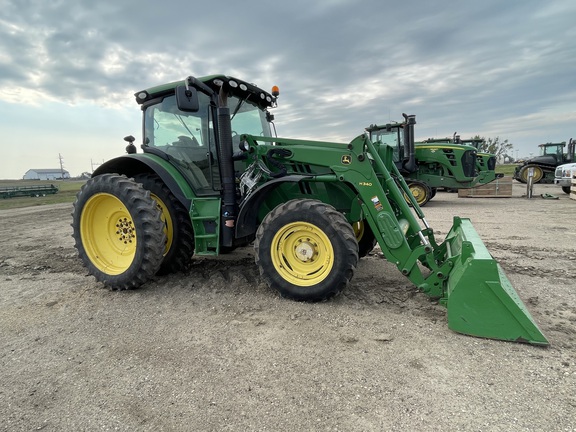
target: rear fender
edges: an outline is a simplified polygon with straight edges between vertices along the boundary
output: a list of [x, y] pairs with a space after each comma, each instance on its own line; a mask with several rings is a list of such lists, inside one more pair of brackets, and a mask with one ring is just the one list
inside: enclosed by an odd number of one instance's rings
[[182, 204], [187, 209], [189, 209], [192, 201], [196, 196], [184, 177], [170, 164], [162, 159], [154, 155], [142, 154], [125, 155], [110, 160], [101, 165], [93, 172], [92, 177], [106, 173], [112, 173], [123, 174], [129, 177], [133, 177], [138, 174], [147, 173], [158, 175], [175, 196]]

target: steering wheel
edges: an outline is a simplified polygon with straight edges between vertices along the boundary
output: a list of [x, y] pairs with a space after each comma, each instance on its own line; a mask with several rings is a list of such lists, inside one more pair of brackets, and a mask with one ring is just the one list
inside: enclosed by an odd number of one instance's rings
[[182, 135], [178, 137], [178, 141], [173, 142], [172, 144], [173, 146], [182, 147], [199, 147], [200, 145], [198, 141], [194, 135], [190, 136]]

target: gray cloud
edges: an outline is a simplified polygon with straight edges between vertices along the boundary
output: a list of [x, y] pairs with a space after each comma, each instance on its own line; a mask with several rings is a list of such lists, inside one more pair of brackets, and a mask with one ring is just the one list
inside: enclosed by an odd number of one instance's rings
[[[576, 115], [571, 105], [576, 91], [573, 75], [576, 61], [575, 28], [571, 22], [576, 6], [571, 0], [546, 2], [532, 0], [467, 2], [452, 0], [440, 2], [405, 2], [348, 0], [313, 2], [300, 0], [276, 3], [257, 1], [202, 3], [177, 0], [162, 3], [132, 0], [115, 2], [18, 0], [4, 2], [0, 18], [0, 61], [0, 97], [12, 88], [37, 90], [46, 97], [70, 103], [93, 101], [103, 104], [133, 105], [130, 94], [142, 88], [194, 74], [224, 73], [239, 76], [267, 88], [278, 83], [282, 92], [277, 118], [281, 135], [349, 140], [370, 123], [399, 119], [402, 111], [416, 113], [422, 137], [451, 134], [454, 130], [489, 136], [508, 134], [502, 138], [522, 137], [527, 127], [539, 132], [523, 144], [534, 146], [540, 141], [567, 140]], [[547, 122], [564, 112], [565, 121], [550, 131]], [[522, 129], [514, 130], [514, 120]], [[524, 119], [531, 117], [537, 126]]]

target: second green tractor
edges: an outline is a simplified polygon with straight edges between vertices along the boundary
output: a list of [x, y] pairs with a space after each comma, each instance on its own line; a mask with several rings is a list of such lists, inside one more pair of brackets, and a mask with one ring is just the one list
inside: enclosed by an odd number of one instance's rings
[[415, 116], [403, 114], [405, 121], [389, 123], [384, 125], [372, 125], [366, 128], [366, 133], [373, 142], [381, 142], [393, 147], [393, 160], [399, 171], [403, 176], [420, 207], [424, 206], [435, 196], [438, 189], [452, 190], [467, 189], [490, 183], [503, 175], [495, 173], [496, 157], [491, 154], [480, 152], [478, 148], [479, 140], [473, 140], [463, 141], [456, 137], [452, 138], [429, 139], [419, 142], [415, 142], [414, 135]]

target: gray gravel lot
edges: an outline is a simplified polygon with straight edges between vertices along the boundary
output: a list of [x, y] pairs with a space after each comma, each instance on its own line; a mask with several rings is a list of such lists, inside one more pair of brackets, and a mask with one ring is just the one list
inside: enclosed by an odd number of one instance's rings
[[[552, 345], [548, 348], [473, 338], [454, 333], [446, 326], [446, 311], [419, 292], [377, 252], [361, 261], [352, 283], [340, 297], [318, 305], [285, 301], [262, 282], [249, 247], [216, 259], [195, 258], [190, 273], [160, 277], [136, 291], [111, 292], [89, 277], [77, 258], [71, 236], [70, 204], [0, 211], [0, 431], [103, 431], [311, 431], [576, 431], [576, 231], [574, 227], [575, 202], [553, 185], [535, 185], [535, 199], [521, 198], [526, 186], [515, 183], [513, 198], [458, 198], [457, 194], [441, 192], [423, 209], [440, 240], [448, 232], [454, 215], [470, 218], [490, 251], [499, 262]], [[541, 199], [542, 192], [558, 195], [558, 200]]]

